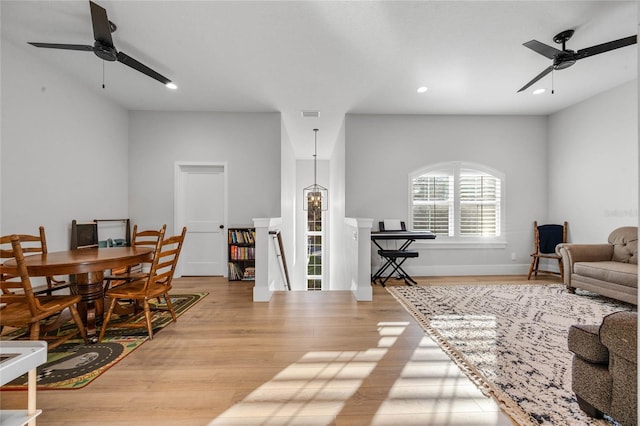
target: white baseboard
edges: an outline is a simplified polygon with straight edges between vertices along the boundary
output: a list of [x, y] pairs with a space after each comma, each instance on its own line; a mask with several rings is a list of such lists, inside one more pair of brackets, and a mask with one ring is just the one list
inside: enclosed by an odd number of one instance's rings
[[524, 275], [528, 274], [530, 264], [510, 264], [476, 265], [443, 265], [421, 266], [406, 267], [405, 269], [411, 276], [455, 276], [478, 275]]

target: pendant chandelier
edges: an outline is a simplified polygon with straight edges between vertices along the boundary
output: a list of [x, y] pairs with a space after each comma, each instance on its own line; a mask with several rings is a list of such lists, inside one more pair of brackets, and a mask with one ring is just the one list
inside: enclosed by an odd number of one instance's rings
[[327, 210], [328, 204], [328, 192], [327, 188], [317, 184], [317, 167], [316, 163], [317, 151], [317, 135], [318, 129], [313, 129], [314, 133], [314, 152], [313, 156], [314, 160], [314, 181], [313, 185], [304, 188], [303, 206], [304, 210]]

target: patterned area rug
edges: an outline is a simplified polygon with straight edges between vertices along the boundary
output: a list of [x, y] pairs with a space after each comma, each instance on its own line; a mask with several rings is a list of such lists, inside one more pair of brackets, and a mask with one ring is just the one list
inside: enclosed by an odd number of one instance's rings
[[[113, 319], [114, 323], [125, 320], [140, 322], [141, 329], [129, 329], [107, 328], [103, 342], [85, 345], [81, 339], [69, 341], [49, 351], [47, 362], [37, 368], [37, 381], [38, 389], [78, 389], [87, 385], [148, 340], [144, 316], [143, 312], [134, 318]], [[171, 294], [171, 300], [177, 316], [181, 315], [209, 293]], [[154, 334], [173, 322], [170, 313], [163, 310], [153, 310], [152, 315], [152, 322]], [[27, 390], [27, 377], [26, 373], [0, 388], [0, 390]], [[1, 337], [4, 339], [14, 339], [24, 334], [26, 330], [17, 330]], [[75, 325], [70, 324], [59, 330], [58, 334], [64, 334]], [[154, 302], [152, 308], [162, 309], [164, 304]]]
[[604, 315], [621, 310], [636, 310], [634, 306], [578, 290], [578, 294], [569, 294], [563, 285], [476, 285], [387, 287], [388, 291], [406, 308], [428, 333], [486, 395], [492, 396], [515, 421], [522, 425], [594, 425], [611, 424], [605, 420], [595, 420], [585, 415], [580, 409], [571, 390], [571, 353], [567, 348], [568, 329], [573, 324], [600, 324]]

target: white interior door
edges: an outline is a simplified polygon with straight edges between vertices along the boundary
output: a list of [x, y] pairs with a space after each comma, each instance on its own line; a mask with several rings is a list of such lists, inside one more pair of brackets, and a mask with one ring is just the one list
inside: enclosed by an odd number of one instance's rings
[[225, 173], [224, 166], [190, 165], [181, 165], [180, 170], [180, 186], [177, 190], [181, 193], [176, 198], [182, 204], [176, 207], [183, 217], [181, 221], [187, 228], [187, 234], [181, 254], [181, 263], [182, 275], [191, 276], [221, 276], [226, 274], [226, 232], [224, 228], [225, 218]]

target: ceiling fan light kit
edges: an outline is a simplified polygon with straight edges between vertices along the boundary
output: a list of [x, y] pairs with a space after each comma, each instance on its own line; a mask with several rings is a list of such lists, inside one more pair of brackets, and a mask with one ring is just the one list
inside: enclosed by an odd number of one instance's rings
[[116, 61], [128, 66], [160, 82], [170, 89], [176, 89], [177, 87], [171, 80], [133, 58], [123, 52], [116, 49], [112, 39], [111, 33], [115, 31], [117, 27], [114, 23], [108, 20], [107, 14], [105, 9], [93, 2], [89, 0], [94, 37], [94, 45], [65, 44], [51, 43], [27, 42], [35, 47], [68, 50], [87, 51], [92, 52], [102, 60], [112, 62]]
[[552, 60], [552, 64], [541, 72], [517, 92], [522, 92], [554, 70], [563, 70], [575, 64], [578, 60], [617, 49], [637, 43], [637, 35], [627, 37], [578, 50], [577, 52], [566, 48], [566, 42], [571, 39], [574, 33], [574, 29], [568, 29], [557, 34], [553, 39], [555, 43], [562, 45], [562, 51], [556, 48], [535, 40], [528, 41], [522, 45]]

